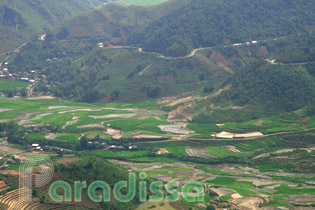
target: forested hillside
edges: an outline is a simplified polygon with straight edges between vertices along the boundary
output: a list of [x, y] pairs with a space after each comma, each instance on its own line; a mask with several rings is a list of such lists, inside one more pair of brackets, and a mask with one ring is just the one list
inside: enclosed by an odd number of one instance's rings
[[314, 77], [309, 74], [305, 69], [299, 67], [288, 65], [273, 65], [262, 63], [254, 63], [249, 65], [238, 73], [233, 77], [231, 89], [227, 93], [231, 100], [237, 105], [243, 106], [249, 104], [259, 104], [268, 107], [272, 107], [287, 111], [293, 111], [302, 108], [306, 105], [314, 104], [315, 92], [315, 86]]
[[129, 39], [129, 43], [138, 45], [142, 47], [147, 51], [158, 52], [168, 55], [176, 56], [188, 54], [190, 50], [203, 46], [213, 46], [230, 43], [244, 42], [254, 40], [285, 36], [296, 33], [308, 31], [314, 24], [314, 2], [311, 0], [292, 0], [288, 1], [284, 0], [269, 0], [265, 1], [255, 0], [237, 0], [227, 1], [205, 0], [194, 0], [189, 4], [185, 5], [169, 15], [164, 17], [160, 20], [155, 22], [141, 32], [133, 34]]
[[[22, 76], [24, 72], [32, 78], [46, 76], [35, 86], [34, 91], [80, 101], [90, 102], [99, 101], [105, 102], [112, 101], [137, 101], [174, 95], [190, 91], [203, 90], [206, 94], [232, 84], [231, 90], [225, 96], [234, 103], [240, 105], [257, 104], [288, 111], [301, 108], [309, 104], [313, 86], [314, 64], [314, 36], [307, 32], [297, 36], [299, 32], [306, 31], [311, 24], [312, 14], [307, 12], [313, 7], [306, 8], [310, 1], [303, 0], [305, 4], [300, 5], [293, 1], [289, 4], [277, 0], [272, 7], [265, 2], [242, 3], [234, 5], [230, 2], [219, 2], [196, 0], [191, 2], [174, 0], [160, 5], [147, 7], [135, 6], [124, 6], [116, 4], [109, 4], [95, 11], [76, 17], [57, 27], [49, 33], [44, 41], [37, 40], [30, 43], [17, 54], [9, 65], [10, 71]], [[170, 30], [175, 33], [177, 28], [181, 30], [186, 27], [191, 31], [181, 31], [180, 35], [188, 37], [194, 41], [190, 48], [206, 45], [226, 44], [226, 47], [220, 46], [200, 51], [194, 56], [181, 59], [167, 59], [159, 54], [142, 52], [135, 48], [129, 47], [122, 48], [106, 47], [106, 43], [125, 44], [126, 39], [132, 40], [136, 36], [155, 49], [162, 49], [164, 40], [169, 40], [171, 46], [181, 40], [180, 36], [173, 37], [172, 33], [160, 34]], [[292, 35], [274, 40], [261, 41], [257, 44], [237, 46], [231, 46], [233, 42], [248, 41], [258, 37], [263, 38], [283, 36], [288, 34]], [[266, 59], [273, 56], [277, 63], [294, 64], [294, 66], [281, 65], [273, 66], [265, 65], [257, 61]], [[152, 39], [151, 45], [143, 35], [135, 32], [145, 30]], [[178, 14], [181, 22], [175, 23], [175, 14], [184, 9], [186, 16]], [[222, 39], [211, 43], [200, 41], [200, 36], [206, 39]], [[300, 84], [298, 88], [288, 88], [289, 81]], [[286, 94], [278, 95], [272, 90], [277, 87]], [[240, 13], [236, 10], [242, 8], [246, 13], [239, 20]], [[151, 31], [158, 24], [162, 24], [159, 31]], [[184, 18], [198, 15], [185, 23]], [[288, 17], [291, 9], [298, 11]], [[299, 22], [289, 21], [298, 17]], [[31, 70], [36, 70], [36, 76], [32, 75]], [[164, 27], [164, 24], [172, 24], [172, 27]], [[236, 23], [231, 25], [227, 18]], [[266, 20], [261, 20], [268, 14]], [[179, 45], [184, 47], [186, 42]], [[264, 24], [257, 24], [260, 20]], [[246, 66], [253, 61], [253, 65]], [[198, 24], [198, 28], [192, 27]], [[199, 35], [204, 32], [204, 36]], [[153, 39], [159, 36], [157, 40]]]
[[[103, 159], [92, 158], [88, 159], [81, 159], [78, 161], [73, 161], [70, 165], [58, 164], [56, 165], [55, 170], [59, 177], [60, 177], [67, 182], [72, 184], [75, 181], [86, 181], [88, 187], [93, 181], [102, 181], [107, 183], [110, 187], [112, 192], [114, 185], [121, 181], [128, 181], [128, 171], [122, 168]], [[132, 201], [123, 203], [124, 202], [118, 202], [114, 198], [114, 196], [111, 196], [111, 202], [101, 202], [97, 205], [88, 199], [88, 193], [86, 189], [84, 189], [82, 194], [84, 202], [81, 203], [81, 205], [95, 209], [109, 209], [113, 210], [130, 209], [134, 209], [137, 204], [139, 204], [139, 193], [136, 193], [135, 197]], [[126, 194], [126, 191], [122, 192]], [[138, 187], [136, 191], [138, 192]]]
[[[197, 60], [191, 58], [183, 60], [166, 60], [150, 54], [143, 54], [134, 49], [107, 49], [97, 48], [78, 56], [62, 45], [60, 41], [55, 38], [50, 39], [49, 37], [43, 42], [31, 43], [24, 47], [9, 66], [11, 72], [26, 72], [31, 75], [31, 69], [36, 69], [40, 75], [45, 75], [46, 79], [41, 81], [35, 91], [48, 91], [47, 85], [53, 88], [49, 89], [57, 96], [88, 102], [101, 101], [107, 102], [116, 100], [123, 101], [138, 101], [172, 95], [194, 90], [204, 86], [210, 81], [221, 82], [228, 73], [213, 66], [210, 68], [202, 64]], [[47, 59], [56, 58], [53, 62], [47, 62]], [[68, 55], [64, 59], [64, 53]]]
[[90, 4], [85, 4], [88, 3], [77, 0], [54, 0], [50, 1], [40, 0], [30, 0], [26, 1], [22, 0], [1, 0], [0, 5], [0, 53], [14, 49], [21, 44], [32, 39], [35, 39], [72, 16], [80, 14], [87, 11], [92, 8], [92, 4], [96, 2], [91, 0]]
[[145, 7], [136, 5], [126, 6], [123, 4], [108, 4], [105, 6], [91, 12], [73, 18], [55, 29], [54, 31], [60, 41], [61, 40], [96, 39], [108, 41], [118, 41], [118, 43], [122, 43], [131, 34], [146, 27], [154, 21], [159, 19], [171, 13], [176, 9], [190, 1], [191, 0], [175, 0], [154, 6]]

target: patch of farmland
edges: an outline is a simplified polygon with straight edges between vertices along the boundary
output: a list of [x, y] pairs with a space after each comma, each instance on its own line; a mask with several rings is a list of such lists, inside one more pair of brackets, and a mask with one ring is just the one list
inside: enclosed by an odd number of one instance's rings
[[187, 135], [191, 133], [190, 132], [188, 129], [186, 129], [184, 125], [159, 125], [158, 127], [163, 131], [168, 133], [179, 134]]
[[131, 118], [136, 116], [136, 114], [108, 114], [110, 115], [96, 116], [88, 116], [95, 119], [103, 119], [118, 118], [125, 118], [123, 119]]
[[30, 118], [33, 114], [37, 114], [39, 112], [29, 112], [31, 113], [26, 113], [20, 114], [13, 118], [7, 119], [0, 119], [0, 123], [7, 122], [15, 120], [25, 120]]
[[44, 137], [46, 138], [44, 139], [51, 140], [55, 140], [57, 136], [58, 135], [54, 133], [50, 133]]
[[50, 96], [38, 96], [36, 97], [28, 97], [25, 99], [30, 100], [39, 100], [46, 99], [44, 100], [51, 99], [56, 99], [56, 97]]
[[186, 147], [186, 152], [189, 156], [194, 157], [210, 158], [214, 158], [217, 157], [213, 155], [209, 153], [209, 152], [206, 148], [198, 147]]
[[77, 126], [77, 128], [104, 128], [105, 130], [106, 127], [100, 124], [89, 124], [87, 125]]
[[44, 114], [39, 114], [34, 117], [34, 118], [26, 120], [20, 120], [22, 121], [18, 122], [18, 125], [24, 125], [33, 123], [33, 121], [42, 119], [43, 117], [48, 116], [54, 114], [52, 113], [42, 113]]
[[239, 150], [234, 147], [236, 146], [232, 146], [228, 145], [224, 147], [226, 149], [232, 152], [237, 153], [241, 153], [241, 151], [239, 151]]
[[[256, 145], [248, 144], [241, 143], [234, 145], [237, 147], [235, 148], [242, 152], [250, 152], [256, 149], [257, 149]], [[263, 146], [263, 144], [259, 142], [258, 143], [254, 142], [259, 146]]]
[[96, 110], [88, 109], [77, 109], [73, 110], [69, 110], [57, 112], [60, 114], [63, 114], [71, 112], [71, 113], [74, 112], [80, 112], [78, 111], [83, 112], [88, 112], [97, 111], [101, 111], [101, 109], [96, 109], [98, 110], [94, 109]]
[[158, 152], [158, 154], [167, 154], [168, 152], [169, 151], [164, 148], [160, 148]]
[[210, 146], [206, 148], [209, 153], [215, 156], [223, 158], [223, 157], [234, 156], [240, 156], [244, 155], [243, 153], [233, 152], [224, 148], [220, 146]]
[[171, 153], [176, 156], [188, 156], [186, 152], [186, 147], [184, 146], [166, 146], [165, 149], [170, 153]]
[[235, 193], [235, 191], [230, 189], [224, 188], [217, 188], [211, 187], [213, 188], [209, 188], [220, 196], [219, 197], [227, 195], [233, 193]]
[[72, 106], [49, 106], [48, 109], [60, 109], [71, 108], [75, 108]]
[[63, 126], [62, 129], [66, 129], [67, 126], [73, 125], [77, 123], [78, 122], [80, 118], [75, 116], [74, 116], [71, 121], [66, 122], [66, 125]]
[[0, 112], [11, 111], [13, 109], [6, 109], [0, 108]]
[[268, 203], [268, 198], [258, 197], [244, 197], [240, 198], [234, 198], [231, 200], [231, 204], [232, 203], [240, 207], [242, 208], [240, 209], [259, 209], [259, 206], [265, 203]]
[[248, 154], [250, 153], [248, 152], [242, 152], [239, 150], [234, 146], [230, 145], [226, 145], [225, 147], [224, 145], [224, 149], [225, 149], [233, 153], [240, 154], [245, 154], [243, 155]]

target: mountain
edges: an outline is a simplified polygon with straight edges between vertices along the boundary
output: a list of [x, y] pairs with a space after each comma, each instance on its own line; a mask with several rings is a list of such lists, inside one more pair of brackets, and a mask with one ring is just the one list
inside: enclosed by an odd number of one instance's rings
[[314, 27], [315, 18], [314, 11], [314, 2], [311, 0], [266, 0], [262, 1], [258, 0], [237, 0], [227, 1], [205, 0], [193, 0], [190, 4], [186, 4], [172, 13], [153, 23], [141, 32], [133, 34], [129, 38], [129, 44], [134, 44], [142, 47], [146, 51], [163, 53], [164, 55], [177, 56], [186, 55], [194, 48], [223, 45], [224, 44], [235, 43], [279, 37], [309, 31]]
[[[13, 36], [3, 37], [4, 48], [10, 41], [17, 45], [24, 42], [22, 46], [0, 58], [0, 148], [0, 209], [120, 210], [209, 209], [291, 209], [315, 207], [315, 131], [315, 65], [314, 4], [309, 0], [206, 0], [123, 0], [106, 4], [103, 0], [53, 0], [49, 3], [42, 0], [28, 0], [12, 7], [17, 0], [7, 0], [2, 4], [0, 30]], [[28, 162], [33, 166], [25, 181], [43, 181], [43, 175], [52, 176], [51, 183], [44, 186], [32, 183], [32, 202], [20, 202], [19, 195], [27, 193], [27, 189], [16, 190], [19, 186], [19, 167]], [[185, 190], [199, 196], [198, 189], [204, 190], [205, 200], [185, 199]], [[114, 195], [118, 188], [122, 196], [130, 197], [135, 192], [136, 196], [128, 202], [120, 202]], [[70, 184], [64, 189], [51, 187], [55, 181], [63, 181]], [[136, 174], [136, 191], [128, 179], [128, 171]], [[36, 161], [50, 157], [54, 168], [42, 166], [46, 161]], [[54, 193], [68, 202], [56, 202], [52, 197]], [[100, 198], [110, 196], [110, 201], [96, 199], [93, 192]], [[152, 198], [163, 196], [160, 202], [151, 202]], [[167, 182], [178, 181], [178, 186], [170, 186]], [[105, 186], [109, 185], [111, 193], [106, 193]], [[102, 185], [94, 188], [94, 180]], [[76, 199], [65, 199], [72, 194]]]
[[[80, 0], [54, 0], [50, 1], [40, 0], [1, 0], [0, 5], [0, 52], [6, 52], [14, 49], [23, 43], [37, 38], [64, 21], [69, 18], [87, 11], [91, 9], [93, 5], [100, 5], [101, 0], [82, 1]], [[91, 2], [88, 5], [87, 2]]]
[[[257, 30], [252, 29], [255, 20], [264, 17], [265, 13], [258, 13], [251, 18], [235, 21], [242, 25], [240, 29], [219, 24], [224, 28], [231, 30], [234, 34], [234, 41], [241, 41], [245, 37], [260, 30], [263, 37], [276, 36], [289, 35], [272, 39], [261, 40], [256, 44], [243, 44], [239, 46], [233, 46], [231, 39], [223, 46], [217, 46], [204, 49], [188, 57], [166, 57], [161, 54], [143, 51], [133, 46], [121, 46], [138, 34], [141, 39], [141, 30], [149, 30], [159, 22], [161, 31], [167, 30], [167, 22], [163, 23], [164, 19], [172, 22], [179, 9], [187, 8], [186, 15], [207, 12], [211, 14], [213, 1], [205, 2], [198, 0], [185, 2], [174, 0], [166, 3], [148, 7], [136, 6], [125, 6], [117, 4], [109, 4], [98, 9], [73, 18], [55, 28], [49, 33], [44, 41], [38, 40], [32, 42], [25, 46], [16, 56], [12, 57], [9, 67], [10, 71], [20, 77], [28, 76], [33, 77], [31, 71], [36, 70], [39, 77], [45, 76], [34, 90], [43, 94], [53, 94], [57, 96], [87, 102], [100, 101], [104, 102], [113, 101], [132, 102], [181, 94], [193, 91], [194, 95], [203, 92], [210, 95], [214, 91], [230, 89], [228, 93], [224, 92], [224, 97], [216, 98], [222, 103], [231, 103], [242, 106], [248, 104], [260, 105], [263, 111], [266, 106], [273, 110], [290, 111], [302, 108], [310, 103], [310, 98], [314, 82], [313, 73], [313, 57], [314, 35], [306, 32], [298, 36], [298, 31], [306, 31], [312, 14], [295, 13], [300, 22], [295, 24], [291, 23], [283, 28], [276, 29], [279, 23], [275, 19], [282, 20], [288, 16], [287, 11], [281, 9], [278, 0], [275, 4], [281, 12], [277, 14], [272, 13], [273, 9], [267, 10], [267, 4], [256, 2], [249, 4], [275, 15], [267, 18], [263, 26], [257, 25]], [[196, 44], [201, 29], [215, 31], [217, 37], [231, 36], [223, 31], [217, 30], [218, 26], [198, 24], [199, 17], [191, 20], [190, 28], [197, 24], [198, 28], [192, 29], [190, 38], [196, 38]], [[287, 91], [281, 97], [274, 95], [272, 90], [278, 85], [282, 85], [278, 90], [287, 90], [285, 78], [292, 82], [298, 82], [300, 89], [294, 88]], [[267, 65], [265, 60], [273, 56], [278, 62], [284, 64], [279, 66]], [[302, 93], [301, 103], [296, 102], [288, 103], [297, 92]], [[292, 1], [291, 7], [300, 12], [299, 7]], [[218, 23], [221, 21], [220, 17], [209, 16]], [[224, 7], [222, 13], [228, 15], [232, 14]], [[253, 68], [258, 63], [257, 69], [263, 70], [254, 73]], [[260, 95], [264, 88], [268, 89], [265, 96]], [[226, 6], [233, 8], [228, 2], [220, 1]], [[212, 99], [204, 102], [208, 107]], [[246, 14], [250, 14], [251, 9], [246, 9]], [[304, 73], [299, 73], [298, 68], [302, 68]], [[160, 36], [160, 42], [167, 33]], [[261, 99], [269, 100], [268, 105]], [[185, 22], [177, 27], [186, 26]], [[164, 45], [160, 43], [155, 49]], [[282, 107], [277, 106], [280, 100]], [[241, 3], [238, 8], [246, 5]], [[144, 36], [143, 43], [147, 42]], [[174, 22], [173, 29], [177, 26]], [[168, 37], [173, 37], [171, 32]], [[263, 82], [259, 77], [264, 78]], [[183, 31], [182, 36], [186, 36]]]
[[263, 116], [267, 116], [281, 112], [291, 112], [296, 110], [307, 115], [314, 115], [314, 105], [315, 81], [314, 74], [315, 70], [314, 59], [314, 35], [307, 35], [305, 36], [292, 36], [285, 38], [249, 46], [227, 47], [215, 48], [207, 52], [202, 53], [217, 60], [217, 65], [224, 64], [229, 68], [234, 69], [235, 74], [231, 75], [218, 87], [215, 90], [208, 88], [204, 91], [212, 90], [208, 95], [201, 100], [196, 101], [193, 107], [193, 121], [198, 122], [219, 122], [251, 120]]
[[168, 2], [151, 6], [145, 6], [133, 5], [127, 6], [120, 3], [111, 3], [85, 14], [72, 18], [53, 30], [54, 34], [60, 34], [56, 37], [60, 40], [69, 40], [71, 41], [83, 39], [89, 39], [110, 41], [114, 41], [118, 39], [118, 43], [124, 43], [127, 38], [133, 33], [146, 27], [152, 23], [173, 12], [173, 11], [189, 2], [189, 0], [173, 0]]

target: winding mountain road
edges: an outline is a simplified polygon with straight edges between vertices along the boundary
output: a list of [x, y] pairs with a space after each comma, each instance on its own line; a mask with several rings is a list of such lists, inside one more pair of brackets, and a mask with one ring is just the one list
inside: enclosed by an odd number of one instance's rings
[[[195, 55], [198, 51], [215, 48], [220, 47], [230, 47], [235, 46], [233, 47], [244, 46], [249, 46], [247, 42], [235, 44], [213, 46], [211, 47], [202, 47], [194, 49], [188, 54], [185, 56], [171, 57], [173, 56], [166, 56], [160, 53], [154, 52], [147, 52], [143, 50], [143, 48], [132, 46], [126, 46], [114, 45], [107, 42], [107, 48], [116, 49], [129, 49], [136, 48], [141, 53], [148, 53], [157, 55], [161, 58], [168, 60], [183, 59], [195, 56]], [[250, 42], [250, 45], [255, 45], [259, 43], [263, 43], [267, 42], [274, 41], [281, 39], [287, 38], [289, 36], [283, 36], [281, 37], [273, 38], [262, 40], [255, 41], [255, 44], [254, 42]]]
[[148, 53], [152, 54], [159, 55], [159, 57], [164, 59], [166, 60], [170, 60], [183, 59], [195, 56], [195, 54], [199, 51], [207, 49], [216, 48], [214, 47], [203, 47], [192, 50], [188, 55], [184, 56], [174, 57], [166, 56], [160, 53], [154, 52], [147, 52], [143, 50], [143, 48], [131, 46], [117, 46], [109, 44], [108, 43], [108, 48], [113, 49], [133, 49], [131, 48], [139, 49], [137, 50], [141, 53]]

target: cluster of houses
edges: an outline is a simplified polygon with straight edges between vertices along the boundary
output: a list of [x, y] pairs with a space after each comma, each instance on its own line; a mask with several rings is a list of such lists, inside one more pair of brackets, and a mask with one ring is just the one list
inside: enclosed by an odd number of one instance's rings
[[98, 43], [98, 47], [103, 48], [104, 46], [104, 44], [102, 43]]
[[46, 62], [51, 63], [54, 61], [57, 61], [59, 59], [55, 57], [51, 59], [50, 58], [46, 59]]
[[3, 160], [5, 161], [3, 165], [0, 168], [0, 170], [7, 170], [9, 167], [9, 165], [16, 165], [21, 163], [19, 162], [25, 158], [17, 155], [14, 155], [10, 158], [6, 159], [2, 157], [0, 157], [0, 161], [4, 161]]
[[[7, 70], [10, 70], [6, 67], [8, 64], [8, 62], [4, 63], [4, 65], [5, 67], [1, 69], [0, 70], [0, 78], [10, 78], [14, 76], [8, 72], [10, 71]], [[2, 67], [2, 63], [0, 63], [0, 67]]]
[[[118, 145], [111, 145], [111, 147], [110, 145], [108, 149], [118, 149], [122, 150], [126, 148], [125, 147], [121, 145], [117, 146]], [[132, 145], [128, 146], [128, 148], [129, 150], [138, 149], [138, 147], [134, 145]]]
[[[259, 42], [257, 41], [253, 41], [249, 42], [244, 43], [248, 46], [252, 44], [256, 44]], [[241, 43], [237, 43], [233, 44], [233, 46], [240, 46], [243, 44]]]
[[[39, 82], [39, 81], [44, 82], [42, 81], [46, 81], [46, 77], [47, 76], [38, 74], [38, 71], [34, 70], [32, 70], [29, 72], [18, 72], [10, 73], [8, 68], [1, 68], [1, 65], [0, 68], [0, 80], [1, 78], [8, 79], [14, 81], [18, 81], [27, 82], [31, 83], [26, 87], [27, 92], [29, 96], [33, 94], [32, 93], [33, 90]], [[5, 94], [2, 92], [0, 92], [0, 97], [5, 97]], [[8, 65], [8, 63], [3, 64], [6, 65]]]
[[5, 78], [14, 80], [19, 81], [26, 81], [32, 83], [33, 83], [40, 80], [41, 79], [39, 75], [38, 75], [36, 70], [33, 70], [29, 72], [25, 72], [21, 73], [22, 72], [11, 73], [9, 72], [9, 68], [6, 66], [10, 63], [7, 62], [5, 64], [4, 62], [4, 67], [2, 69], [2, 63], [0, 63], [0, 78]]
[[43, 150], [40, 146], [39, 144], [32, 144], [33, 151], [34, 150], [36, 150], [43, 151]]
[[64, 149], [59, 147], [47, 146], [41, 146], [38, 144], [32, 144], [32, 150], [37, 151], [51, 151], [60, 152], [64, 151]]

